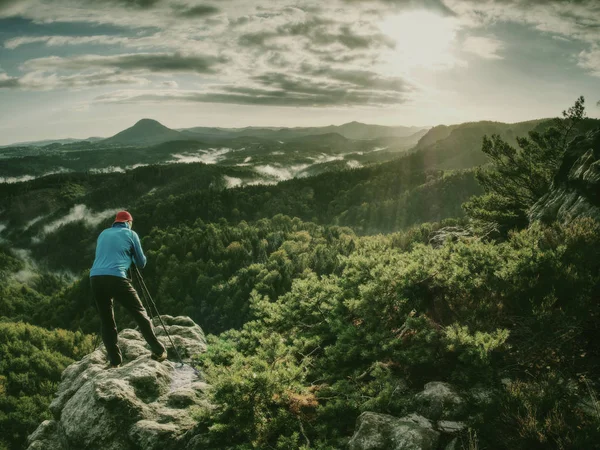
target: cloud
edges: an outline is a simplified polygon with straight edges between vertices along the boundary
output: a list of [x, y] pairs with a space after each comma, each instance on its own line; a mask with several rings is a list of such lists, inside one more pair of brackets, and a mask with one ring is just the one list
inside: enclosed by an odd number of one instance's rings
[[120, 4], [124, 6], [133, 8], [146, 9], [155, 7], [162, 0], [110, 0], [111, 2], [116, 4]]
[[125, 169], [119, 166], [107, 166], [109, 167], [99, 168], [93, 168], [89, 169], [89, 172], [93, 174], [97, 174], [116, 173], [125, 173]]
[[255, 166], [254, 169], [259, 174], [282, 181], [291, 179], [298, 176], [301, 176], [303, 171], [309, 167], [309, 164], [302, 164], [298, 165], [293, 165], [287, 168], [281, 167], [277, 165], [265, 165]]
[[[58, 57], [54, 56], [32, 59], [25, 62], [21, 65], [21, 69], [29, 71], [24, 75], [20, 77], [10, 77], [4, 73], [0, 73], [0, 88], [18, 88], [26, 90], [44, 90], [64, 88], [84, 88], [111, 85], [137, 85], [141, 86], [151, 84], [150, 80], [141, 75], [168, 73], [188, 73], [208, 74], [216, 72], [215, 66], [225, 61], [222, 57], [207, 55], [186, 55], [179, 53], [134, 53], [107, 56], [99, 55], [83, 55], [71, 57]], [[176, 81], [166, 81], [161, 85], [171, 88], [178, 88]], [[20, 45], [23, 43], [17, 42], [9, 45]]]
[[129, 38], [125, 37], [103, 35], [87, 36], [66, 36], [56, 35], [54, 36], [27, 36], [19, 37], [7, 40], [4, 43], [4, 47], [8, 49], [15, 49], [21, 46], [36, 43], [43, 43], [49, 46], [83, 45], [108, 45], [125, 44], [131, 41]]
[[346, 3], [355, 4], [374, 4], [378, 3], [394, 7], [398, 9], [425, 9], [435, 11], [447, 15], [454, 15], [453, 11], [446, 5], [444, 0], [342, 0]]
[[85, 55], [66, 58], [53, 56], [33, 59], [27, 61], [22, 65], [22, 69], [43, 71], [54, 70], [64, 70], [75, 71], [88, 70], [92, 68], [108, 68], [116, 70], [122, 70], [172, 73], [177, 72], [206, 73], [214, 73], [216, 65], [225, 62], [224, 58], [210, 55], [190, 55], [178, 53], [132, 53], [106, 56], [100, 55]]
[[[13, 77], [9, 77], [4, 74], [0, 74], [0, 89], [4, 88], [28, 90], [46, 90], [64, 88], [71, 88], [76, 89], [112, 85], [147, 85], [151, 82], [146, 78], [106, 71], [86, 74], [64, 75], [51, 74], [39, 71], [28, 73], [20, 78]], [[80, 105], [76, 107], [80, 109], [86, 105]]]
[[0, 89], [5, 88], [15, 88], [19, 86], [19, 79], [15, 77], [11, 77], [4, 73], [0, 73]]
[[362, 88], [376, 90], [400, 92], [410, 92], [416, 89], [406, 78], [385, 76], [371, 71], [355, 69], [355, 70], [338, 68], [325, 66], [325, 67], [316, 68], [304, 65], [302, 69], [309, 75], [328, 78]]
[[[405, 93], [399, 92], [358, 89], [350, 89], [339, 84], [316, 81], [311, 79], [282, 74], [272, 78], [270, 88], [260, 87], [224, 86], [222, 91], [215, 92], [193, 91], [119, 91], [95, 97], [94, 101], [100, 103], [158, 103], [162, 102], [205, 103], [223, 103], [249, 105], [256, 105], [298, 107], [302, 106], [309, 107], [368, 105], [388, 105], [402, 103], [408, 101], [408, 97]], [[268, 76], [263, 82], [269, 83]]]
[[463, 50], [485, 59], [504, 59], [498, 52], [504, 48], [504, 44], [500, 41], [494, 38], [470, 36], [465, 39], [463, 46]]
[[27, 223], [24, 227], [25, 230], [29, 229], [33, 225], [46, 217], [46, 215], [40, 215], [42, 216], [38, 216], [31, 220], [27, 222]]
[[594, 48], [588, 51], [582, 51], [578, 56], [578, 66], [579, 66], [589, 71], [592, 76], [600, 77], [600, 48]]
[[489, 24], [501, 21], [525, 24], [533, 26], [537, 30], [550, 33], [564, 37], [577, 39], [589, 43], [594, 43], [600, 41], [600, 3], [595, 0], [496, 0], [483, 2], [479, 0], [445, 0], [445, 4], [458, 16], [462, 19], [463, 23], [471, 27], [484, 27]]
[[39, 178], [54, 174], [63, 173], [67, 173], [71, 171], [65, 168], [60, 167], [55, 170], [47, 172], [43, 174], [34, 176], [35, 175], [25, 175], [14, 177], [0, 177], [0, 184], [5, 183], [10, 184], [29, 181]]
[[17, 2], [20, 0], [0, 0], [0, 12], [3, 12], [1, 11], [6, 10], [11, 6], [18, 3]]
[[[28, 44], [39, 43], [53, 49], [60, 46], [94, 45], [94, 54], [59, 56], [32, 59], [21, 64], [22, 74], [0, 74], [0, 88], [43, 89], [79, 88], [114, 85], [138, 87], [97, 96], [95, 102], [140, 103], [173, 102], [305, 107], [374, 106], [403, 104], [411, 100], [418, 90], [428, 89], [411, 80], [411, 69], [442, 70], [461, 65], [455, 54], [459, 41], [455, 37], [466, 36], [462, 50], [486, 59], [502, 59], [503, 44], [500, 40], [483, 33], [484, 27], [497, 22], [521, 23], [561, 39], [580, 40], [590, 45], [578, 55], [579, 67], [597, 74], [595, 49], [600, 42], [600, 2], [589, 0], [567, 1], [549, 0], [333, 0], [326, 2], [311, 0], [251, 1], [225, 0], [202, 3], [190, 0], [26, 0], [14, 1], [0, 0], [0, 17], [15, 13], [36, 23], [65, 22], [107, 26], [93, 36], [14, 36], [3, 43], [5, 48], [16, 50]], [[178, 75], [186, 74], [186, 85], [198, 89], [181, 90]], [[429, 17], [429, 28], [416, 19]], [[115, 55], [115, 47], [125, 48], [124, 53]], [[157, 89], [143, 88], [151, 82]]]
[[29, 181], [34, 179], [36, 178], [35, 176], [27, 175], [22, 175], [24, 176], [12, 177], [0, 177], [0, 184], [5, 183], [10, 184]]
[[317, 164], [322, 164], [334, 161], [343, 160], [343, 156], [337, 155], [328, 155], [324, 153], [322, 153], [322, 154], [316, 157], [307, 157], [312, 160]]
[[238, 39], [238, 44], [245, 47], [250, 47], [254, 46], [259, 47], [266, 47], [266, 41], [271, 38], [277, 37], [279, 34], [272, 32], [266, 32], [262, 31], [260, 32], [242, 34]]
[[123, 208], [114, 208], [95, 213], [90, 210], [86, 205], [82, 204], [74, 205], [67, 215], [44, 226], [43, 230], [43, 234], [47, 234], [56, 231], [60, 226], [77, 221], [83, 220], [89, 225], [94, 226], [111, 217]]
[[242, 179], [233, 177], [225, 176], [224, 175], [224, 180], [226, 184], [227, 188], [233, 188], [238, 187], [242, 185]]
[[[488, 25], [500, 22], [516, 23], [525, 25], [549, 35], [554, 39], [587, 45], [588, 49], [578, 55], [578, 66], [588, 71], [593, 75], [598, 76], [597, 50], [600, 46], [600, 2], [593, 0], [496, 0], [483, 2], [479, 0], [444, 0], [446, 4], [460, 19], [463, 26], [467, 29], [485, 29]], [[484, 44], [480, 41], [478, 45], [472, 43], [472, 50], [482, 56], [486, 54], [485, 48], [487, 45], [488, 54], [497, 55], [490, 43]]]
[[199, 5], [193, 6], [187, 5], [177, 4], [171, 6], [177, 16], [185, 18], [195, 18], [208, 16], [216, 14], [220, 11], [217, 7], [210, 5]]
[[100, 168], [93, 168], [89, 169], [89, 173], [98, 174], [103, 173], [101, 174], [112, 173], [125, 173], [126, 171], [135, 169], [139, 167], [145, 167], [149, 165], [144, 163], [139, 163], [123, 167], [117, 166], [111, 166]]
[[302, 16], [298, 18], [291, 16], [288, 22], [271, 29], [269, 28], [242, 34], [238, 37], [238, 44], [245, 47], [256, 47], [257, 49], [288, 50], [290, 45], [299, 46], [301, 51], [319, 55], [369, 49], [375, 49], [382, 46], [391, 46], [392, 42], [372, 24], [365, 22], [360, 26], [355, 24], [341, 22], [316, 16]]
[[225, 155], [233, 150], [230, 148], [222, 148], [218, 149], [212, 148], [208, 150], [201, 150], [197, 153], [191, 153], [175, 154], [171, 155], [176, 159], [166, 162], [171, 164], [182, 163], [196, 163], [198, 162], [206, 164], [215, 164], [227, 158]]

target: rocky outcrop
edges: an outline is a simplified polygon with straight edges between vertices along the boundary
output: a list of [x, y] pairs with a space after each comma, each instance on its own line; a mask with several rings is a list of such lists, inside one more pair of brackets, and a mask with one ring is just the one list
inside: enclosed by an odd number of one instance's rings
[[[81, 450], [185, 449], [190, 438], [191, 431], [195, 425], [194, 414], [210, 407], [205, 395], [208, 386], [191, 366], [177, 363], [168, 360], [160, 363], [150, 359], [150, 352], [140, 332], [127, 328], [119, 333], [119, 342], [123, 355], [123, 365], [115, 369], [106, 369], [106, 353], [103, 346], [65, 369], [56, 397], [49, 407], [55, 419], [44, 421], [29, 438], [29, 450]], [[169, 333], [182, 358], [206, 351], [206, 342], [203, 331], [190, 318], [162, 316]], [[172, 348], [162, 328], [155, 323], [157, 336], [168, 349]]]
[[421, 416], [413, 415], [402, 418], [396, 418], [392, 416], [370, 412], [365, 412], [358, 417], [356, 431], [349, 444], [350, 450], [434, 450], [438, 447], [439, 433], [432, 428], [431, 422]]
[[417, 412], [433, 420], [448, 419], [455, 419], [461, 416], [464, 402], [460, 395], [456, 392], [452, 386], [447, 383], [441, 382], [431, 382], [424, 385], [424, 390], [415, 396], [417, 408]]
[[565, 154], [561, 165], [549, 192], [538, 201], [531, 209], [529, 213], [530, 221], [540, 220], [546, 222], [558, 221], [562, 223], [567, 223], [578, 217], [590, 217], [600, 221], [600, 128], [584, 136], [580, 136], [573, 140]]
[[354, 434], [349, 443], [350, 450], [423, 450], [452, 449], [456, 447], [458, 441], [456, 437], [467, 429], [467, 423], [460, 421], [448, 420], [465, 417], [465, 401], [450, 384], [441, 382], [430, 382], [425, 385], [423, 390], [414, 396], [413, 403], [417, 412], [400, 418], [373, 412], [365, 412], [359, 416]]

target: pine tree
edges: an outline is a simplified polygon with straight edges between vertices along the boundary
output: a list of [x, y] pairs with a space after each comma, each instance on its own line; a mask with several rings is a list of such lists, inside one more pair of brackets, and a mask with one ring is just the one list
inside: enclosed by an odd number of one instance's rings
[[515, 148], [496, 135], [483, 138], [482, 150], [491, 159], [491, 164], [477, 170], [476, 177], [486, 194], [474, 198], [463, 205], [468, 215], [476, 224], [496, 228], [503, 233], [516, 228], [522, 228], [528, 225], [527, 212], [530, 207], [549, 190], [552, 180], [558, 169], [564, 153], [570, 141], [577, 132], [577, 125], [585, 118], [584, 97], [579, 97], [573, 106], [562, 113], [563, 117], [554, 119], [550, 127], [542, 132], [531, 131], [528, 138], [521, 137], [516, 140], [519, 148]]

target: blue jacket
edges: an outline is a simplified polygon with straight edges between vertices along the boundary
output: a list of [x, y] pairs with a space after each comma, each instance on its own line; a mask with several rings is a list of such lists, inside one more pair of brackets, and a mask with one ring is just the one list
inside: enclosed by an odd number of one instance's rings
[[129, 229], [126, 223], [116, 222], [109, 228], [104, 231], [98, 236], [94, 263], [90, 272], [90, 277], [96, 276], [109, 275], [128, 279], [127, 272], [132, 262], [135, 262], [137, 267], [142, 268], [146, 265], [147, 260], [143, 252], [138, 235], [133, 231]]

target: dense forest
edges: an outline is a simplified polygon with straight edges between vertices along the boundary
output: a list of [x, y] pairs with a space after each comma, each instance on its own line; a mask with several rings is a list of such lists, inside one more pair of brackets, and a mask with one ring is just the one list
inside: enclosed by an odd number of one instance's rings
[[[257, 174], [244, 166], [209, 164], [155, 164], [115, 173], [60, 173], [16, 184], [0, 184], [2, 235], [0, 259], [0, 450], [23, 448], [26, 438], [45, 417], [62, 369], [92, 350], [100, 321], [91, 303], [88, 277], [97, 234], [111, 223], [113, 209], [129, 208], [149, 261], [143, 276], [161, 312], [189, 316], [210, 334], [208, 352], [193, 359], [213, 387], [210, 395], [215, 409], [196, 418], [206, 437], [206, 449], [338, 449], [346, 446], [360, 412], [373, 411], [399, 416], [412, 411], [414, 394], [430, 381], [447, 381], [466, 395], [469, 428], [462, 448], [499, 449], [594, 448], [600, 438], [600, 417], [597, 400], [600, 353], [597, 348], [600, 275], [600, 222], [587, 216], [561, 222], [532, 220], [530, 211], [551, 189], [571, 144], [599, 127], [599, 122], [585, 118], [582, 97], [559, 119], [506, 128], [487, 122], [483, 129], [488, 136], [473, 143], [472, 124], [430, 130], [413, 149], [384, 163], [357, 168], [332, 167], [320, 175], [290, 179], [276, 184], [228, 186], [226, 177], [250, 179]], [[119, 328], [132, 325], [127, 315], [117, 308]]]

